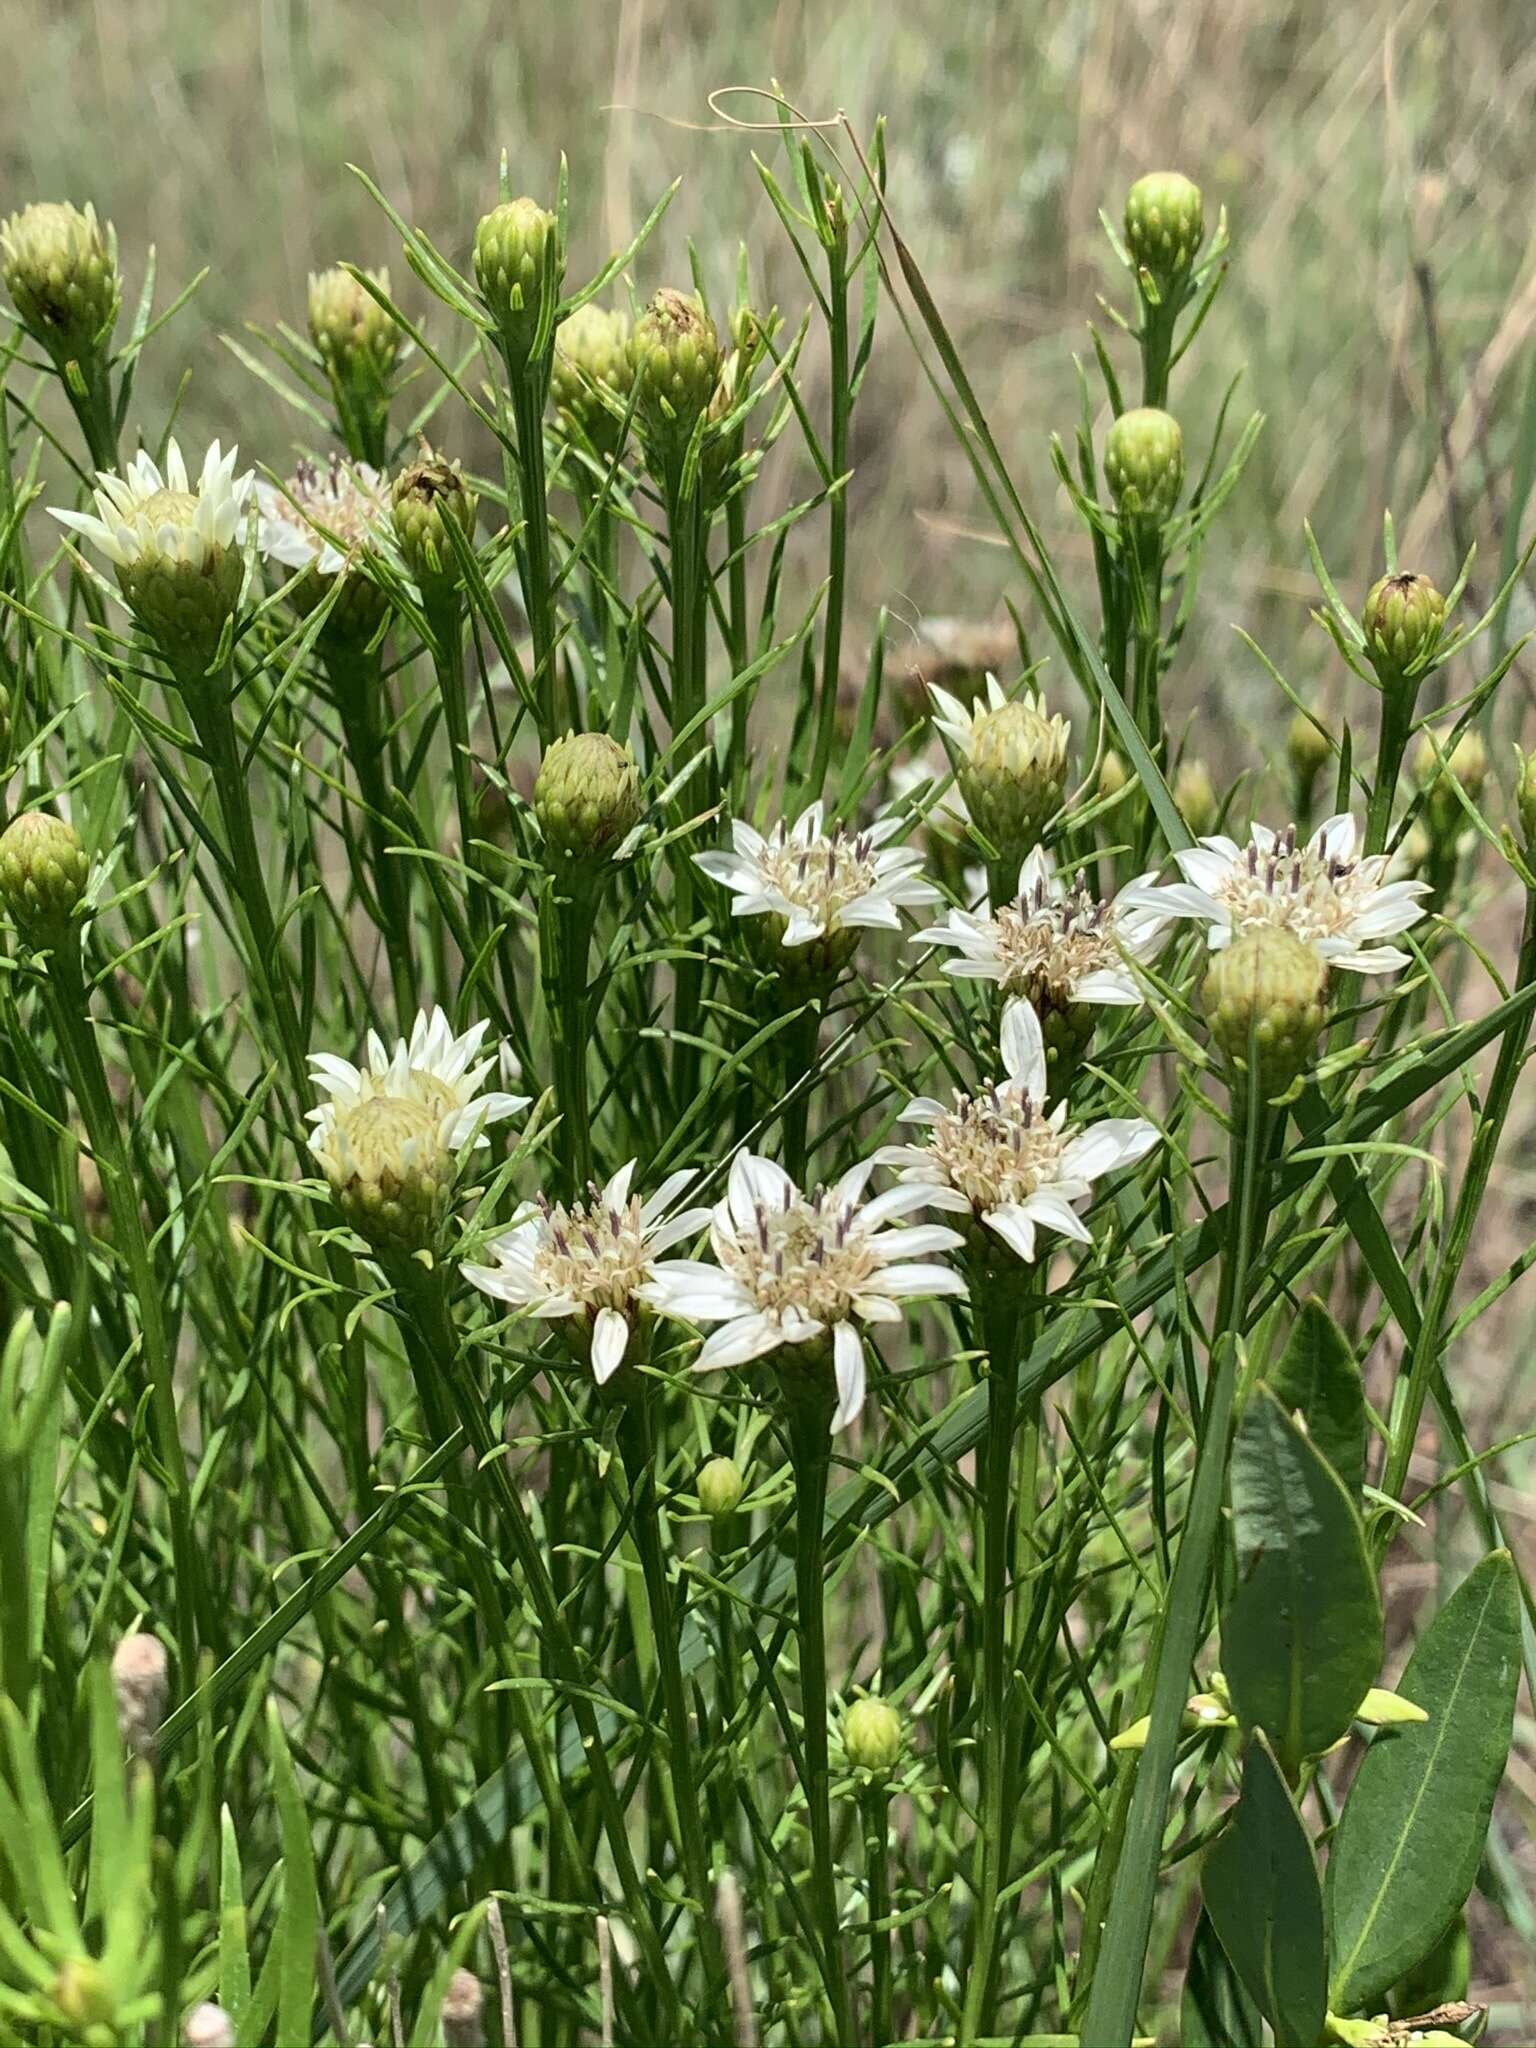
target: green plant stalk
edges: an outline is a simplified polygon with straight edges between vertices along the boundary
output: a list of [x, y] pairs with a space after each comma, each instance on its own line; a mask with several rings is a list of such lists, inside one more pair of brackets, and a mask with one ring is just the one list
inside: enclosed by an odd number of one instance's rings
[[116, 472], [119, 464], [118, 440], [109, 369], [104, 355], [98, 351], [85, 366], [72, 362], [60, 370], [61, 380], [89, 451], [92, 466], [96, 471]]
[[150, 1420], [155, 1452], [163, 1470], [171, 1525], [178, 1647], [183, 1678], [190, 1686], [198, 1669], [199, 1641], [217, 1645], [200, 1551], [191, 1534], [189, 1482], [176, 1405], [173, 1350], [166, 1321], [163, 1295], [146, 1238], [132, 1163], [89, 1016], [89, 1004], [76, 934], [72, 933], [50, 956], [46, 977], [50, 1013], [93, 1154], [97, 1159], [117, 1245], [137, 1302], [145, 1371], [151, 1393]]
[[446, 1274], [440, 1265], [429, 1272], [411, 1259], [392, 1263], [391, 1272], [417, 1339], [413, 1365], [419, 1385], [445, 1380], [462, 1427], [489, 1480], [498, 1515], [533, 1610], [542, 1647], [566, 1692], [595, 1792], [612, 1861], [650, 1981], [666, 2007], [669, 2033], [681, 2037], [678, 2002], [659, 1934], [632, 1851], [621, 1802], [601, 1736], [587, 1678], [551, 1583], [543, 1553], [474, 1380], [472, 1356], [462, 1356], [446, 1295]]
[[327, 659], [327, 669], [342, 722], [347, 749], [365, 809], [370, 881], [382, 922], [382, 936], [389, 965], [397, 1017], [402, 1023], [416, 1011], [418, 998], [414, 955], [411, 943], [411, 915], [408, 870], [390, 855], [389, 798], [384, 769], [384, 745], [375, 711], [383, 685], [378, 654], [358, 659], [336, 654]]
[[818, 1932], [819, 1962], [833, 2021], [832, 2042], [851, 2044], [854, 2040], [847, 1984], [842, 1962], [830, 1811], [829, 1708], [825, 1637], [825, 1568], [824, 1519], [831, 1459], [830, 1410], [798, 1389], [791, 1398], [787, 1420], [796, 1499], [795, 1572], [805, 1793], [812, 1844], [812, 1910]]
[[[707, 701], [705, 626], [705, 525], [699, 481], [685, 494], [679, 477], [670, 477], [666, 489], [672, 579], [673, 655], [671, 682], [671, 723], [674, 737], [697, 717]], [[690, 1104], [695, 1094], [699, 1052], [690, 1041], [698, 1035], [702, 992], [702, 963], [689, 955], [676, 963], [674, 1013], [677, 1040], [674, 1050], [674, 1095], [679, 1106]], [[693, 922], [696, 891], [691, 849], [680, 841], [674, 863], [674, 929], [687, 934]], [[714, 752], [706, 728], [688, 744], [706, 753], [702, 801], [713, 802], [715, 793]], [[687, 785], [683, 804], [699, 805], [701, 795], [697, 778]]]
[[[1499, 1047], [1486, 1098], [1476, 1123], [1464, 1174], [1441, 1253], [1428, 1289], [1406, 1373], [1399, 1380], [1390, 1423], [1390, 1444], [1381, 1488], [1392, 1498], [1399, 1498], [1406, 1483], [1422, 1413], [1441, 1359], [1445, 1322], [1484, 1199], [1497, 1150], [1523, 1068], [1531, 1030], [1531, 1014], [1527, 1010], [1507, 1027]], [[1536, 980], [1536, 892], [1528, 891], [1515, 982], [1516, 994]], [[1384, 1556], [1395, 1528], [1395, 1518], [1383, 1518], [1375, 1539], [1378, 1564]]]
[[992, 1991], [997, 1966], [999, 1901], [1007, 1870], [1012, 1821], [1007, 1782], [1010, 1613], [1007, 1599], [1010, 1512], [1013, 1500], [1013, 1456], [1018, 1417], [1018, 1385], [1022, 1335], [1018, 1275], [998, 1272], [984, 1255], [976, 1260], [975, 1291], [981, 1302], [988, 1356], [988, 1408], [983, 1450], [982, 1513], [982, 1626], [980, 1878], [976, 1888], [976, 1929], [958, 2038], [959, 2048], [968, 2048], [979, 2036], [991, 2033]]
[[598, 903], [592, 878], [578, 874], [550, 880], [550, 944], [545, 949], [545, 996], [554, 1059], [556, 1102], [561, 1118], [555, 1137], [565, 1199], [578, 1198], [595, 1176], [588, 1091], [589, 961]]
[[1142, 311], [1141, 351], [1142, 363], [1142, 406], [1163, 409], [1167, 407], [1172, 348], [1182, 299], [1168, 299], [1156, 304], [1142, 293], [1141, 297]]
[[1142, 1698], [1151, 1718], [1146, 1745], [1126, 1773], [1135, 1775], [1128, 1803], [1118, 1801], [1095, 1868], [1085, 1920], [1081, 1974], [1090, 1980], [1079, 2036], [1101, 2048], [1128, 2048], [1133, 2035], [1154, 1905], [1172, 1778], [1194, 1657], [1200, 1645], [1221, 1519], [1238, 1384], [1238, 1350], [1252, 1261], [1264, 1233], [1259, 1201], [1271, 1116], [1257, 1088], [1245, 1091], [1231, 1131], [1231, 1176], [1237, 1229], [1224, 1252], [1208, 1379], [1190, 1500], [1165, 1604], [1157, 1622]]
[[433, 607], [429, 617], [432, 641], [432, 657], [449, 741], [453, 784], [460, 839], [460, 856], [464, 864], [471, 931], [478, 949], [490, 932], [491, 917], [475, 843], [478, 836], [472, 776], [462, 605], [456, 593], [450, 601]]
[[[727, 575], [727, 634], [732, 678], [742, 673], [750, 663], [746, 547], [746, 492], [739, 488], [732, 493], [725, 508], [728, 564]], [[743, 690], [732, 700], [727, 782], [733, 808], [739, 809], [745, 797], [750, 719], [755, 690]]]
[[1367, 809], [1363, 852], [1366, 857], [1382, 853], [1386, 848], [1402, 763], [1412, 731], [1418, 688], [1417, 681], [1383, 676], [1381, 692], [1382, 707], [1376, 766]]
[[784, 1031], [784, 1095], [789, 1098], [783, 1114], [782, 1133], [783, 1162], [787, 1173], [798, 1186], [804, 1183], [808, 1158], [807, 1131], [812, 1088], [804, 1084], [816, 1061], [823, 1005], [817, 1000], [808, 1002], [805, 1013]]
[[883, 2048], [894, 2040], [892, 1997], [891, 1928], [886, 1924], [891, 1914], [889, 1851], [889, 1794], [884, 1780], [868, 1784], [861, 1792], [866, 1874], [871, 1926], [870, 1933], [871, 1991], [870, 2032], [875, 2048]]
[[679, 1629], [661, 1537], [649, 1388], [643, 1385], [627, 1400], [620, 1425], [620, 1446], [631, 1494], [631, 1531], [640, 1557], [667, 1726], [667, 1763], [683, 1868], [697, 1908], [695, 1923], [706, 1982], [700, 2013], [709, 2029], [730, 2028], [726, 1965], [714, 1908], [714, 1890], [702, 1808], [693, 1763], [693, 1733], [679, 1651]]
[[550, 532], [543, 429], [550, 363], [549, 355], [519, 363], [510, 353], [505, 357], [515, 423], [522, 522], [520, 561], [523, 598], [534, 649], [536, 698], [540, 708], [540, 744], [547, 747], [560, 733]]
[[834, 487], [829, 504], [828, 556], [821, 671], [814, 754], [801, 802], [810, 802], [821, 795], [830, 764], [836, 725], [846, 587], [848, 517], [846, 491], [841, 482], [847, 471], [852, 397], [849, 387], [850, 345], [846, 238], [838, 234], [828, 245], [828, 341], [831, 408], [829, 458]]

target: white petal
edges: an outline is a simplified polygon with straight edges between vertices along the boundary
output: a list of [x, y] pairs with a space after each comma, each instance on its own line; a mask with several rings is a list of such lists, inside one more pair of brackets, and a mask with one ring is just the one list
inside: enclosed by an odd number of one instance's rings
[[707, 1339], [693, 1363], [693, 1370], [699, 1372], [742, 1365], [782, 1347], [783, 1335], [777, 1320], [758, 1312], [725, 1324]]
[[1039, 1188], [1019, 1207], [1037, 1227], [1049, 1228], [1070, 1239], [1084, 1243], [1092, 1243], [1091, 1233], [1060, 1193], [1049, 1188]]
[[1047, 1065], [1040, 1023], [1034, 1009], [1026, 1000], [1014, 999], [1005, 1008], [1000, 1037], [1004, 1062], [1010, 1078], [1021, 1083], [1035, 1102], [1045, 1101], [1047, 1085]]
[[1025, 1262], [1032, 1263], [1035, 1257], [1035, 1226], [1021, 1208], [1012, 1204], [987, 1212], [982, 1219]]
[[838, 1397], [837, 1406], [831, 1422], [831, 1433], [835, 1435], [848, 1426], [862, 1410], [865, 1399], [865, 1364], [862, 1338], [849, 1322], [839, 1322], [834, 1328], [834, 1365]]
[[624, 1360], [630, 1333], [627, 1320], [619, 1311], [606, 1306], [599, 1310], [594, 1324], [591, 1343], [591, 1362], [595, 1380], [599, 1386], [605, 1385]]

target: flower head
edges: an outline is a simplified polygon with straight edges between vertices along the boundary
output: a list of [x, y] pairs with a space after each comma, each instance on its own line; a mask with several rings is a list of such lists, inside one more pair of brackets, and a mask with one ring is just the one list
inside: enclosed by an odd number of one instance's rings
[[766, 838], [742, 820], [732, 821], [733, 853], [713, 852], [695, 856], [699, 869], [734, 892], [733, 917], [767, 916], [778, 920], [777, 945], [789, 953], [820, 942], [826, 968], [835, 974], [851, 958], [860, 928], [900, 929], [899, 908], [931, 907], [941, 901], [938, 890], [919, 875], [923, 855], [916, 849], [886, 847], [907, 821], [888, 813], [864, 830], [824, 829], [824, 806], [818, 801], [790, 828], [780, 821]]
[[1386, 855], [1356, 857], [1357, 827], [1346, 813], [1327, 819], [1303, 846], [1293, 825], [1280, 833], [1256, 824], [1245, 847], [1224, 836], [1209, 837], [1175, 856], [1184, 880], [1160, 887], [1137, 883], [1121, 895], [1131, 908], [1166, 917], [1204, 920], [1210, 947], [1217, 951], [1254, 926], [1282, 926], [1311, 947], [1333, 969], [1369, 974], [1398, 971], [1410, 963], [1410, 955], [1380, 942], [1418, 922], [1427, 885], [1414, 880], [1388, 881]]
[[1066, 1102], [1046, 1112], [1047, 1065], [1040, 1020], [1028, 1002], [1013, 1001], [1006, 1007], [1000, 1036], [1006, 1080], [986, 1084], [973, 1095], [956, 1094], [951, 1108], [930, 1097], [915, 1098], [902, 1113], [902, 1120], [931, 1127], [928, 1144], [888, 1146], [876, 1155], [879, 1163], [898, 1168], [901, 1182], [921, 1195], [926, 1206], [969, 1216], [991, 1230], [1025, 1261], [1035, 1260], [1037, 1228], [1046, 1228], [1083, 1243], [1092, 1238], [1076, 1211], [1102, 1175], [1144, 1157], [1158, 1141], [1158, 1129], [1145, 1119], [1104, 1119], [1078, 1130], [1068, 1124]]
[[690, 1169], [673, 1173], [645, 1201], [630, 1192], [636, 1162], [630, 1161], [601, 1189], [590, 1187], [587, 1201], [555, 1206], [542, 1197], [489, 1246], [493, 1265], [464, 1264], [464, 1276], [482, 1291], [533, 1317], [569, 1322], [588, 1351], [595, 1380], [604, 1385], [623, 1363], [660, 1254], [698, 1234], [711, 1218], [709, 1207], [666, 1213], [694, 1176]]
[[830, 1426], [836, 1434], [862, 1409], [866, 1377], [859, 1323], [901, 1322], [907, 1300], [965, 1293], [963, 1278], [931, 1257], [963, 1243], [955, 1231], [938, 1225], [885, 1227], [926, 1203], [925, 1190], [897, 1187], [867, 1202], [861, 1198], [875, 1162], [863, 1162], [829, 1188], [804, 1195], [777, 1164], [743, 1150], [733, 1159], [726, 1197], [711, 1214], [710, 1239], [715, 1262], [671, 1261], [660, 1264], [643, 1297], [663, 1313], [692, 1322], [718, 1324], [693, 1363], [698, 1372], [744, 1364], [787, 1347], [810, 1346], [830, 1334], [837, 1399]]
[[174, 667], [203, 666], [212, 658], [224, 625], [238, 601], [244, 567], [235, 540], [251, 487], [251, 473], [234, 475], [238, 450], [211, 443], [197, 482], [192, 484], [177, 442], [169, 442], [164, 473], [148, 453], [140, 450], [123, 476], [99, 472], [93, 514], [52, 507], [53, 516], [96, 546], [113, 565], [128, 605]]
[[81, 911], [90, 878], [90, 863], [78, 834], [69, 822], [45, 811], [35, 810], [20, 813], [0, 835], [0, 901], [24, 933], [38, 944], [62, 938]]
[[529, 196], [504, 201], [481, 219], [477, 227], [473, 253], [474, 271], [483, 298], [515, 360], [526, 361], [537, 338], [548, 293], [557, 295], [564, 270], [564, 251], [557, 217]]
[[614, 858], [645, 813], [638, 769], [630, 749], [603, 732], [568, 733], [552, 743], [543, 755], [534, 787], [534, 806], [548, 855], [556, 866], [568, 862], [595, 868]]
[[581, 430], [601, 455], [612, 455], [624, 432], [624, 412], [634, 377], [629, 348], [630, 322], [628, 314], [587, 302], [556, 329], [551, 374], [551, 398], [558, 416], [569, 427]]
[[441, 1008], [418, 1014], [409, 1040], [399, 1039], [391, 1053], [375, 1032], [368, 1033], [365, 1064], [359, 1067], [327, 1053], [310, 1056], [311, 1075], [330, 1098], [309, 1111], [312, 1149], [344, 1214], [365, 1237], [386, 1247], [415, 1249], [427, 1241], [442, 1213], [463, 1157], [488, 1143], [485, 1129], [525, 1108], [529, 1098], [481, 1088], [501, 1058], [498, 1051], [479, 1057], [487, 1026], [483, 1021], [457, 1037]]
[[258, 544], [264, 558], [294, 570], [311, 568], [327, 578], [342, 572], [357, 552], [375, 543], [390, 514], [382, 476], [368, 464], [352, 463], [334, 454], [323, 464], [303, 459], [283, 489], [260, 481], [256, 486], [260, 517]]
[[121, 282], [117, 266], [116, 237], [109, 223], [104, 230], [91, 203], [82, 210], [69, 203], [43, 201], [27, 206], [0, 224], [0, 270], [23, 324], [59, 363], [91, 357], [104, 345], [121, 304]]
[[1147, 270], [1156, 282], [1163, 286], [1188, 271], [1204, 235], [1203, 200], [1199, 187], [1179, 172], [1163, 171], [1144, 174], [1131, 188], [1125, 204], [1124, 225], [1126, 245], [1136, 265]]
[[1213, 1040], [1240, 1078], [1253, 1066], [1259, 1086], [1270, 1095], [1286, 1090], [1310, 1061], [1326, 1021], [1329, 971], [1320, 951], [1283, 925], [1259, 923], [1245, 928], [1229, 945], [1212, 955], [1201, 992]]
[[933, 723], [955, 749], [957, 785], [976, 827], [1003, 859], [1018, 860], [1036, 844], [1044, 827], [1060, 808], [1066, 784], [1070, 727], [1064, 716], [1047, 714], [1041, 695], [1030, 691], [1010, 701], [994, 675], [987, 675], [983, 698], [968, 706], [935, 683], [928, 686], [937, 714]]

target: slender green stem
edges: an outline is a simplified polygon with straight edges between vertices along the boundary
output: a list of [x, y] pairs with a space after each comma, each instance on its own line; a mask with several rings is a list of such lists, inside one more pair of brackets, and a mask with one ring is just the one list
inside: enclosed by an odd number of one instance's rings
[[1128, 1800], [1117, 1799], [1111, 1827], [1101, 1845], [1086, 1916], [1080, 1976], [1089, 1986], [1079, 2037], [1101, 2048], [1127, 2048], [1133, 2035], [1156, 1893], [1171, 1784], [1193, 1661], [1202, 1638], [1225, 1488], [1237, 1389], [1239, 1349], [1252, 1259], [1262, 1237], [1260, 1201], [1270, 1116], [1256, 1088], [1233, 1108], [1231, 1183], [1237, 1229], [1224, 1254], [1208, 1377], [1190, 1500], [1166, 1599], [1156, 1629], [1142, 1698], [1149, 1699], [1149, 1737], [1137, 1761], [1124, 1767], [1135, 1776]]
[[990, 2023], [998, 1952], [998, 1911], [1007, 1868], [1012, 1818], [1007, 1792], [1009, 1653], [1011, 1633], [1007, 1592], [1021, 1338], [1019, 1278], [992, 1270], [989, 1262], [980, 1260], [974, 1296], [981, 1301], [988, 1354], [988, 1413], [982, 1452], [982, 1628], [980, 1874], [976, 1887], [976, 1932], [958, 2038], [961, 2048], [993, 2030]]
[[808, 1152], [807, 1135], [810, 1100], [813, 1091], [805, 1082], [815, 1064], [822, 1013], [820, 1000], [809, 1000], [804, 1011], [781, 1035], [785, 1048], [783, 1093], [788, 1099], [783, 1116], [782, 1148], [785, 1170], [798, 1186], [805, 1180]]
[[871, 1926], [870, 1930], [871, 1992], [870, 2033], [874, 2048], [884, 2048], [893, 2041], [891, 1930], [887, 1923], [891, 1914], [889, 1851], [889, 1795], [883, 1782], [873, 1782], [861, 1794], [867, 1886]]
[[817, 1925], [822, 1974], [833, 2021], [832, 2041], [842, 2044], [854, 2041], [846, 1977], [843, 1970], [830, 1812], [829, 1701], [826, 1661], [824, 1519], [831, 1459], [829, 1415], [820, 1403], [798, 1395], [790, 1408], [789, 1431], [796, 1492], [795, 1570], [803, 1732], [804, 1783], [812, 1845], [812, 1911]]
[[471, 930], [477, 945], [483, 943], [490, 930], [491, 918], [476, 843], [479, 838], [472, 775], [462, 608], [456, 595], [451, 601], [435, 608], [431, 619], [433, 659], [448, 737], [460, 843], [460, 856], [466, 871], [466, 884]]
[[555, 654], [555, 625], [551, 567], [551, 546], [544, 450], [543, 417], [548, 380], [548, 361], [518, 363], [509, 356], [507, 366], [516, 430], [522, 521], [520, 559], [524, 605], [533, 642], [535, 662], [534, 689], [540, 711], [541, 741], [546, 747], [560, 732]]
[[848, 516], [846, 488], [842, 482], [848, 468], [849, 432], [853, 400], [850, 384], [850, 337], [846, 236], [834, 236], [828, 248], [828, 338], [831, 412], [828, 460], [836, 487], [829, 503], [828, 559], [821, 669], [814, 754], [804, 795], [807, 800], [820, 796], [829, 768], [836, 726], [846, 585]]
[[[674, 737], [700, 714], [707, 700], [705, 625], [705, 523], [699, 485], [685, 494], [675, 479], [666, 492], [670, 546], [673, 652], [671, 683], [671, 723]], [[677, 1036], [674, 1052], [674, 1093], [679, 1106], [690, 1103], [696, 1091], [699, 1052], [692, 1042], [699, 1030], [702, 989], [701, 962], [692, 956], [692, 940], [686, 939], [690, 953], [676, 964], [674, 1013]], [[679, 841], [674, 866], [674, 930], [688, 935], [694, 918], [695, 880], [691, 847]], [[686, 786], [685, 815], [715, 795], [714, 753], [706, 730], [688, 744], [706, 754], [702, 787], [697, 776]]]
[[573, 875], [550, 882], [545, 929], [549, 942], [544, 949], [544, 987], [555, 1066], [556, 1101], [561, 1120], [556, 1135], [565, 1199], [575, 1196], [595, 1177], [588, 1092], [589, 968], [592, 935], [597, 911], [597, 896], [590, 875]]
[[1384, 679], [1381, 694], [1382, 709], [1376, 766], [1366, 816], [1364, 855], [1381, 854], [1386, 848], [1403, 759], [1412, 730], [1417, 685], [1408, 681]]
[[629, 1398], [620, 1423], [620, 1444], [631, 1493], [631, 1531], [641, 1560], [667, 1727], [666, 1753], [683, 1867], [696, 1907], [696, 1927], [706, 1983], [700, 2012], [711, 2038], [730, 2024], [725, 1961], [714, 1910], [714, 1890], [703, 1812], [693, 1765], [694, 1736], [679, 1652], [679, 1629], [662, 1542], [655, 1476], [655, 1451], [647, 1388]]
[[[727, 636], [732, 678], [741, 674], [750, 664], [746, 553], [746, 490], [737, 488], [728, 501], [725, 512], [728, 562], [727, 575]], [[732, 699], [727, 781], [733, 807], [739, 808], [743, 799], [751, 711], [754, 692], [744, 689]]]
[[418, 999], [414, 950], [412, 944], [409, 869], [391, 854], [388, 787], [384, 770], [385, 750], [377, 709], [383, 686], [379, 656], [348, 659], [338, 654], [328, 660], [327, 666], [365, 816], [369, 881], [378, 912], [397, 1014], [403, 1021], [415, 1011]]

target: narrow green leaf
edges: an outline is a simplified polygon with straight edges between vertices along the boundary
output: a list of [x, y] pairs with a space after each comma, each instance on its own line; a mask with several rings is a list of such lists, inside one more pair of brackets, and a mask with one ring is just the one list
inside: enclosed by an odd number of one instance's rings
[[1236, 1976], [1272, 2027], [1277, 2041], [1302, 2047], [1320, 2039], [1327, 2013], [1327, 1976], [1322, 1897], [1311, 1844], [1280, 1769], [1261, 1730], [1252, 1737], [1245, 1754], [1241, 1795], [1230, 1823], [1206, 1856], [1202, 1882], [1206, 1909]]
[[1182, 2048], [1262, 2048], [1262, 2019], [1258, 2008], [1248, 1995], [1226, 1955], [1208, 1913], [1202, 1909], [1192, 1942], [1181, 2001], [1180, 2034]]
[[269, 1755], [283, 1850], [283, 1905], [275, 1940], [280, 1955], [276, 2010], [278, 2041], [298, 2043], [308, 2039], [314, 2002], [318, 1924], [318, 1904], [312, 1842], [307, 1814], [303, 1804], [277, 1705], [269, 1698], [267, 1718]]
[[1493, 1802], [1508, 1756], [1520, 1662], [1520, 1612], [1515, 1573], [1507, 1551], [1487, 1555], [1446, 1603], [1411, 1657], [1399, 1689], [1426, 1710], [1429, 1721], [1376, 1736], [1351, 1788], [1330, 1854], [1326, 1884], [1334, 1966], [1331, 2006], [1341, 2013], [1376, 2010], [1389, 1987], [1415, 1969], [1434, 1947], [1472, 1889], [1482, 1854]]
[[251, 1974], [241, 1860], [233, 1818], [227, 1805], [221, 1809], [221, 1846], [218, 1957], [219, 2002], [228, 2014], [235, 2037], [239, 2040], [251, 2000]]
[[1321, 1301], [1313, 1299], [1305, 1301], [1280, 1359], [1267, 1377], [1272, 1391], [1285, 1409], [1300, 1412], [1311, 1440], [1344, 1483], [1352, 1501], [1359, 1503], [1365, 1479], [1366, 1423], [1362, 1379], [1350, 1345]]
[[1234, 1709], [1245, 1726], [1264, 1729], [1287, 1770], [1322, 1752], [1349, 1729], [1356, 1710], [1377, 1673], [1382, 1653], [1382, 1613], [1360, 1521], [1336, 1472], [1265, 1386], [1256, 1388], [1239, 1424], [1232, 1457], [1231, 1490], [1239, 1582], [1222, 1622], [1222, 1657]]

